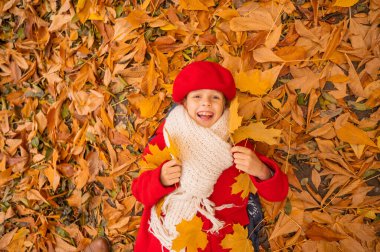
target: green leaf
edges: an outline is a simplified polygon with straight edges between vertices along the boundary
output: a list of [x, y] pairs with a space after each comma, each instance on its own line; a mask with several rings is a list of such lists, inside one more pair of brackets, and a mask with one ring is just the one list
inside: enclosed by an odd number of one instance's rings
[[39, 144], [39, 138], [36, 136], [32, 138], [31, 143], [33, 147], [38, 148]]

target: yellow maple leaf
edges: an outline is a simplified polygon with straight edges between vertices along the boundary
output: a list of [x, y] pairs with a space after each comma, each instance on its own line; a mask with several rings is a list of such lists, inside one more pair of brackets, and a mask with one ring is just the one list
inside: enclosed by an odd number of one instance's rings
[[345, 7], [350, 7], [356, 4], [359, 0], [337, 0], [334, 5], [334, 6]]
[[238, 111], [239, 106], [238, 97], [235, 97], [232, 101], [230, 106], [229, 123], [229, 132], [232, 133], [241, 126], [242, 121], [243, 117], [241, 116], [239, 116]]
[[198, 217], [194, 216], [192, 220], [188, 221], [184, 220], [176, 226], [176, 229], [179, 234], [173, 241], [172, 249], [175, 251], [179, 251], [185, 248], [187, 252], [196, 252], [200, 249], [204, 249], [208, 242], [206, 233], [202, 231], [203, 224], [202, 220]]
[[145, 160], [140, 160], [138, 164], [140, 168], [140, 174], [148, 170], [154, 169], [160, 165], [167, 160], [171, 159], [169, 150], [166, 147], [162, 150], [161, 151], [157, 145], [149, 145], [149, 149], [151, 153], [152, 154], [148, 154], [145, 156]]
[[230, 252], [254, 252], [254, 251], [251, 240], [248, 239], [248, 230], [239, 224], [234, 224], [233, 227], [233, 234], [227, 234], [221, 243], [223, 249], [231, 249]]
[[249, 192], [256, 193], [257, 190], [251, 180], [248, 174], [246, 173], [242, 173], [236, 177], [235, 178], [236, 182], [231, 186], [232, 188], [231, 194], [237, 194], [241, 192], [241, 193], [240, 197], [244, 199], [248, 197], [249, 193]]
[[172, 140], [168, 131], [165, 128], [166, 137], [167, 137], [169, 142], [169, 146], [167, 147], [169, 152], [174, 159], [179, 160], [179, 149], [175, 142], [173, 141]]
[[236, 130], [233, 135], [234, 142], [239, 142], [245, 139], [249, 138], [258, 141], [264, 142], [270, 145], [277, 144], [278, 144], [278, 138], [281, 134], [281, 130], [275, 129], [266, 129], [267, 126], [262, 123], [263, 122], [259, 122], [257, 123], [252, 123], [247, 126], [243, 126]]
[[261, 71], [256, 69], [245, 72], [238, 72], [235, 76], [236, 87], [243, 92], [248, 92], [254, 95], [258, 95], [258, 96], [266, 94], [273, 86], [282, 68], [282, 65], [263, 71]]

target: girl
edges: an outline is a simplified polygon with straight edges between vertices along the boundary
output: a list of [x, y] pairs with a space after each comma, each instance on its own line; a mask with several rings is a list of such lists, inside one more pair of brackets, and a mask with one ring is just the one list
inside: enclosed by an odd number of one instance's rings
[[[173, 242], [179, 234], [176, 228], [183, 220], [190, 221], [196, 216], [202, 220], [202, 230], [207, 233], [207, 246], [199, 251], [229, 251], [220, 245], [227, 234], [233, 234], [233, 224], [246, 226], [250, 223], [247, 211], [248, 198], [243, 198], [238, 194], [232, 194], [232, 186], [241, 173], [247, 173], [256, 187], [259, 195], [269, 201], [283, 201], [288, 193], [288, 183], [286, 175], [279, 169], [275, 162], [264, 156], [254, 152], [251, 144], [244, 141], [232, 146], [228, 141], [228, 109], [225, 105], [235, 97], [236, 89], [232, 75], [228, 70], [216, 63], [210, 62], [194, 62], [185, 67], [178, 75], [174, 81], [172, 98], [177, 104], [156, 132], [156, 136], [151, 140], [143, 155], [150, 153], [149, 146], [157, 145], [161, 150], [171, 142], [179, 149], [178, 159], [168, 160], [155, 169], [144, 172], [132, 182], [132, 192], [138, 201], [142, 202], [145, 206], [135, 246], [135, 251], [172, 251]], [[162, 198], [163, 204], [157, 204]]]

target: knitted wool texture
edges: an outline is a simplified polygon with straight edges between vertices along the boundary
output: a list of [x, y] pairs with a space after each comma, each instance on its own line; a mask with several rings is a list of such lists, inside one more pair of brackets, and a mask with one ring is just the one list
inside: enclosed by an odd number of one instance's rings
[[[230, 152], [231, 146], [226, 140], [228, 139], [228, 110], [225, 110], [223, 114], [216, 123], [209, 128], [205, 128], [197, 124], [188, 114], [185, 108], [181, 105], [177, 105], [170, 113], [166, 120], [164, 128], [170, 136], [171, 141], [175, 143], [176, 147], [180, 150], [179, 157], [182, 163], [182, 173], [179, 187], [165, 198], [161, 209], [164, 216], [157, 216], [156, 207], [151, 208], [150, 230], [160, 241], [162, 245], [171, 251], [172, 242], [177, 236], [176, 225], [180, 223], [183, 219], [189, 221], [199, 212], [211, 221], [213, 226], [210, 232], [216, 232], [223, 227], [223, 222], [214, 217], [215, 210], [219, 210], [231, 206], [227, 205], [215, 209], [215, 204], [207, 198], [212, 194], [214, 186], [222, 172], [232, 165], [233, 160]], [[169, 146], [168, 136], [164, 133], [165, 143]]]

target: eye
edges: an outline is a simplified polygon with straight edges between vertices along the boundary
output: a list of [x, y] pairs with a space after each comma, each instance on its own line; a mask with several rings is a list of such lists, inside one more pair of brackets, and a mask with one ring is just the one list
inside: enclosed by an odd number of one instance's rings
[[199, 95], [194, 95], [193, 98], [194, 98], [198, 99], [202, 97]]
[[218, 96], [213, 96], [213, 99], [218, 100], [220, 100], [222, 98]]

